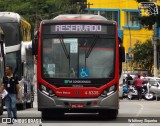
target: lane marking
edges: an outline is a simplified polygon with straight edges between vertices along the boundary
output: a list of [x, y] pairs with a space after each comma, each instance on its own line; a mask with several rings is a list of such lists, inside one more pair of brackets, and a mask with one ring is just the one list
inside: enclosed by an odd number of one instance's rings
[[[133, 103], [136, 105], [140, 106], [140, 108], [137, 113], [136, 116], [136, 117], [140, 117], [139, 116], [142, 112], [144, 108], [144, 106], [140, 103]], [[133, 123], [128, 126], [135, 126], [135, 123]]]

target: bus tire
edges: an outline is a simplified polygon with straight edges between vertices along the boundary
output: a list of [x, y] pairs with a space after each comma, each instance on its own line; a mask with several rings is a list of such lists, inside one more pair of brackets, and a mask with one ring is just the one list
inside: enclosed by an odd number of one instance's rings
[[1, 102], [0, 109], [0, 115], [4, 114], [3, 113], [3, 100], [4, 99], [0, 98], [0, 104]]
[[61, 111], [53, 110], [43, 110], [41, 113], [41, 118], [44, 120], [49, 120], [47, 119], [51, 120], [50, 119], [58, 118], [64, 115], [65, 114]]
[[31, 100], [31, 102], [26, 104], [26, 107], [29, 108], [33, 108], [33, 102]]
[[43, 120], [50, 119], [51, 119], [51, 117], [50, 112], [48, 112], [44, 110], [41, 112], [41, 117]]
[[17, 108], [19, 110], [25, 110], [26, 108], [26, 102], [23, 103], [19, 104], [18, 103]]
[[102, 118], [112, 119], [116, 119], [118, 114], [118, 109], [104, 109], [99, 112], [99, 113]]

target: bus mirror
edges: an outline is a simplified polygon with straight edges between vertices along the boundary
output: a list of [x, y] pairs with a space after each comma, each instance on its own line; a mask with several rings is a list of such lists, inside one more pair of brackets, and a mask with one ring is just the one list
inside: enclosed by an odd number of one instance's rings
[[125, 49], [122, 45], [120, 48], [119, 46], [119, 50], [120, 54], [119, 52], [120, 56], [119, 54], [120, 58], [120, 62], [125, 62]]
[[38, 53], [38, 32], [36, 31], [34, 35], [34, 38], [32, 42], [32, 55], [37, 55]]
[[4, 41], [4, 33], [2, 29], [1, 28], [0, 26], [0, 43], [3, 43]]

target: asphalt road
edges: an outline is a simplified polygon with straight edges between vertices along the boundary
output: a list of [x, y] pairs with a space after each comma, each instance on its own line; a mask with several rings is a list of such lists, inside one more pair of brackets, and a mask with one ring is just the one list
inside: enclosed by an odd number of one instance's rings
[[[37, 112], [37, 106], [36, 99], [35, 97], [34, 107], [35, 108], [18, 111], [18, 117], [24, 117], [24, 119], [32, 118], [33, 117], [39, 121], [38, 123], [34, 123], [25, 124], [24, 122], [22, 123], [16, 123], [11, 125], [18, 126], [40, 126], [38, 125], [47, 126], [93, 126], [107, 126], [105, 125], [112, 126], [160, 126], [160, 101], [150, 101], [140, 100], [142, 101], [134, 100], [128, 100], [126, 99], [120, 100], [120, 107], [118, 116], [116, 120], [103, 119], [98, 116], [98, 114], [89, 114], [91, 113], [85, 114], [80, 113], [76, 114], [68, 114], [66, 115], [62, 118], [57, 118], [53, 120], [42, 121], [42, 120], [41, 119], [41, 114], [38, 110]], [[4, 113], [1, 117], [7, 117], [7, 113], [5, 110]], [[7, 126], [7, 124], [0, 124], [2, 126]], [[42, 122], [41, 124], [40, 122], [41, 120]]]

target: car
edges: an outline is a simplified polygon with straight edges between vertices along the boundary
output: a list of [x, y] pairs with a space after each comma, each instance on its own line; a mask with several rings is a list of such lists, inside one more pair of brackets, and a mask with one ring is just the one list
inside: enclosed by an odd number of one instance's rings
[[119, 98], [124, 98], [125, 94], [125, 93], [127, 89], [126, 90], [127, 87], [126, 82], [125, 84], [125, 80], [126, 76], [123, 74], [121, 74], [121, 76], [119, 80]]
[[123, 98], [123, 76], [122, 74], [119, 80], [119, 98]]
[[160, 78], [156, 77], [145, 77], [142, 79], [146, 79], [148, 82], [150, 86], [149, 91], [150, 95], [154, 95], [155, 98], [157, 98], [157, 101], [160, 97]]

